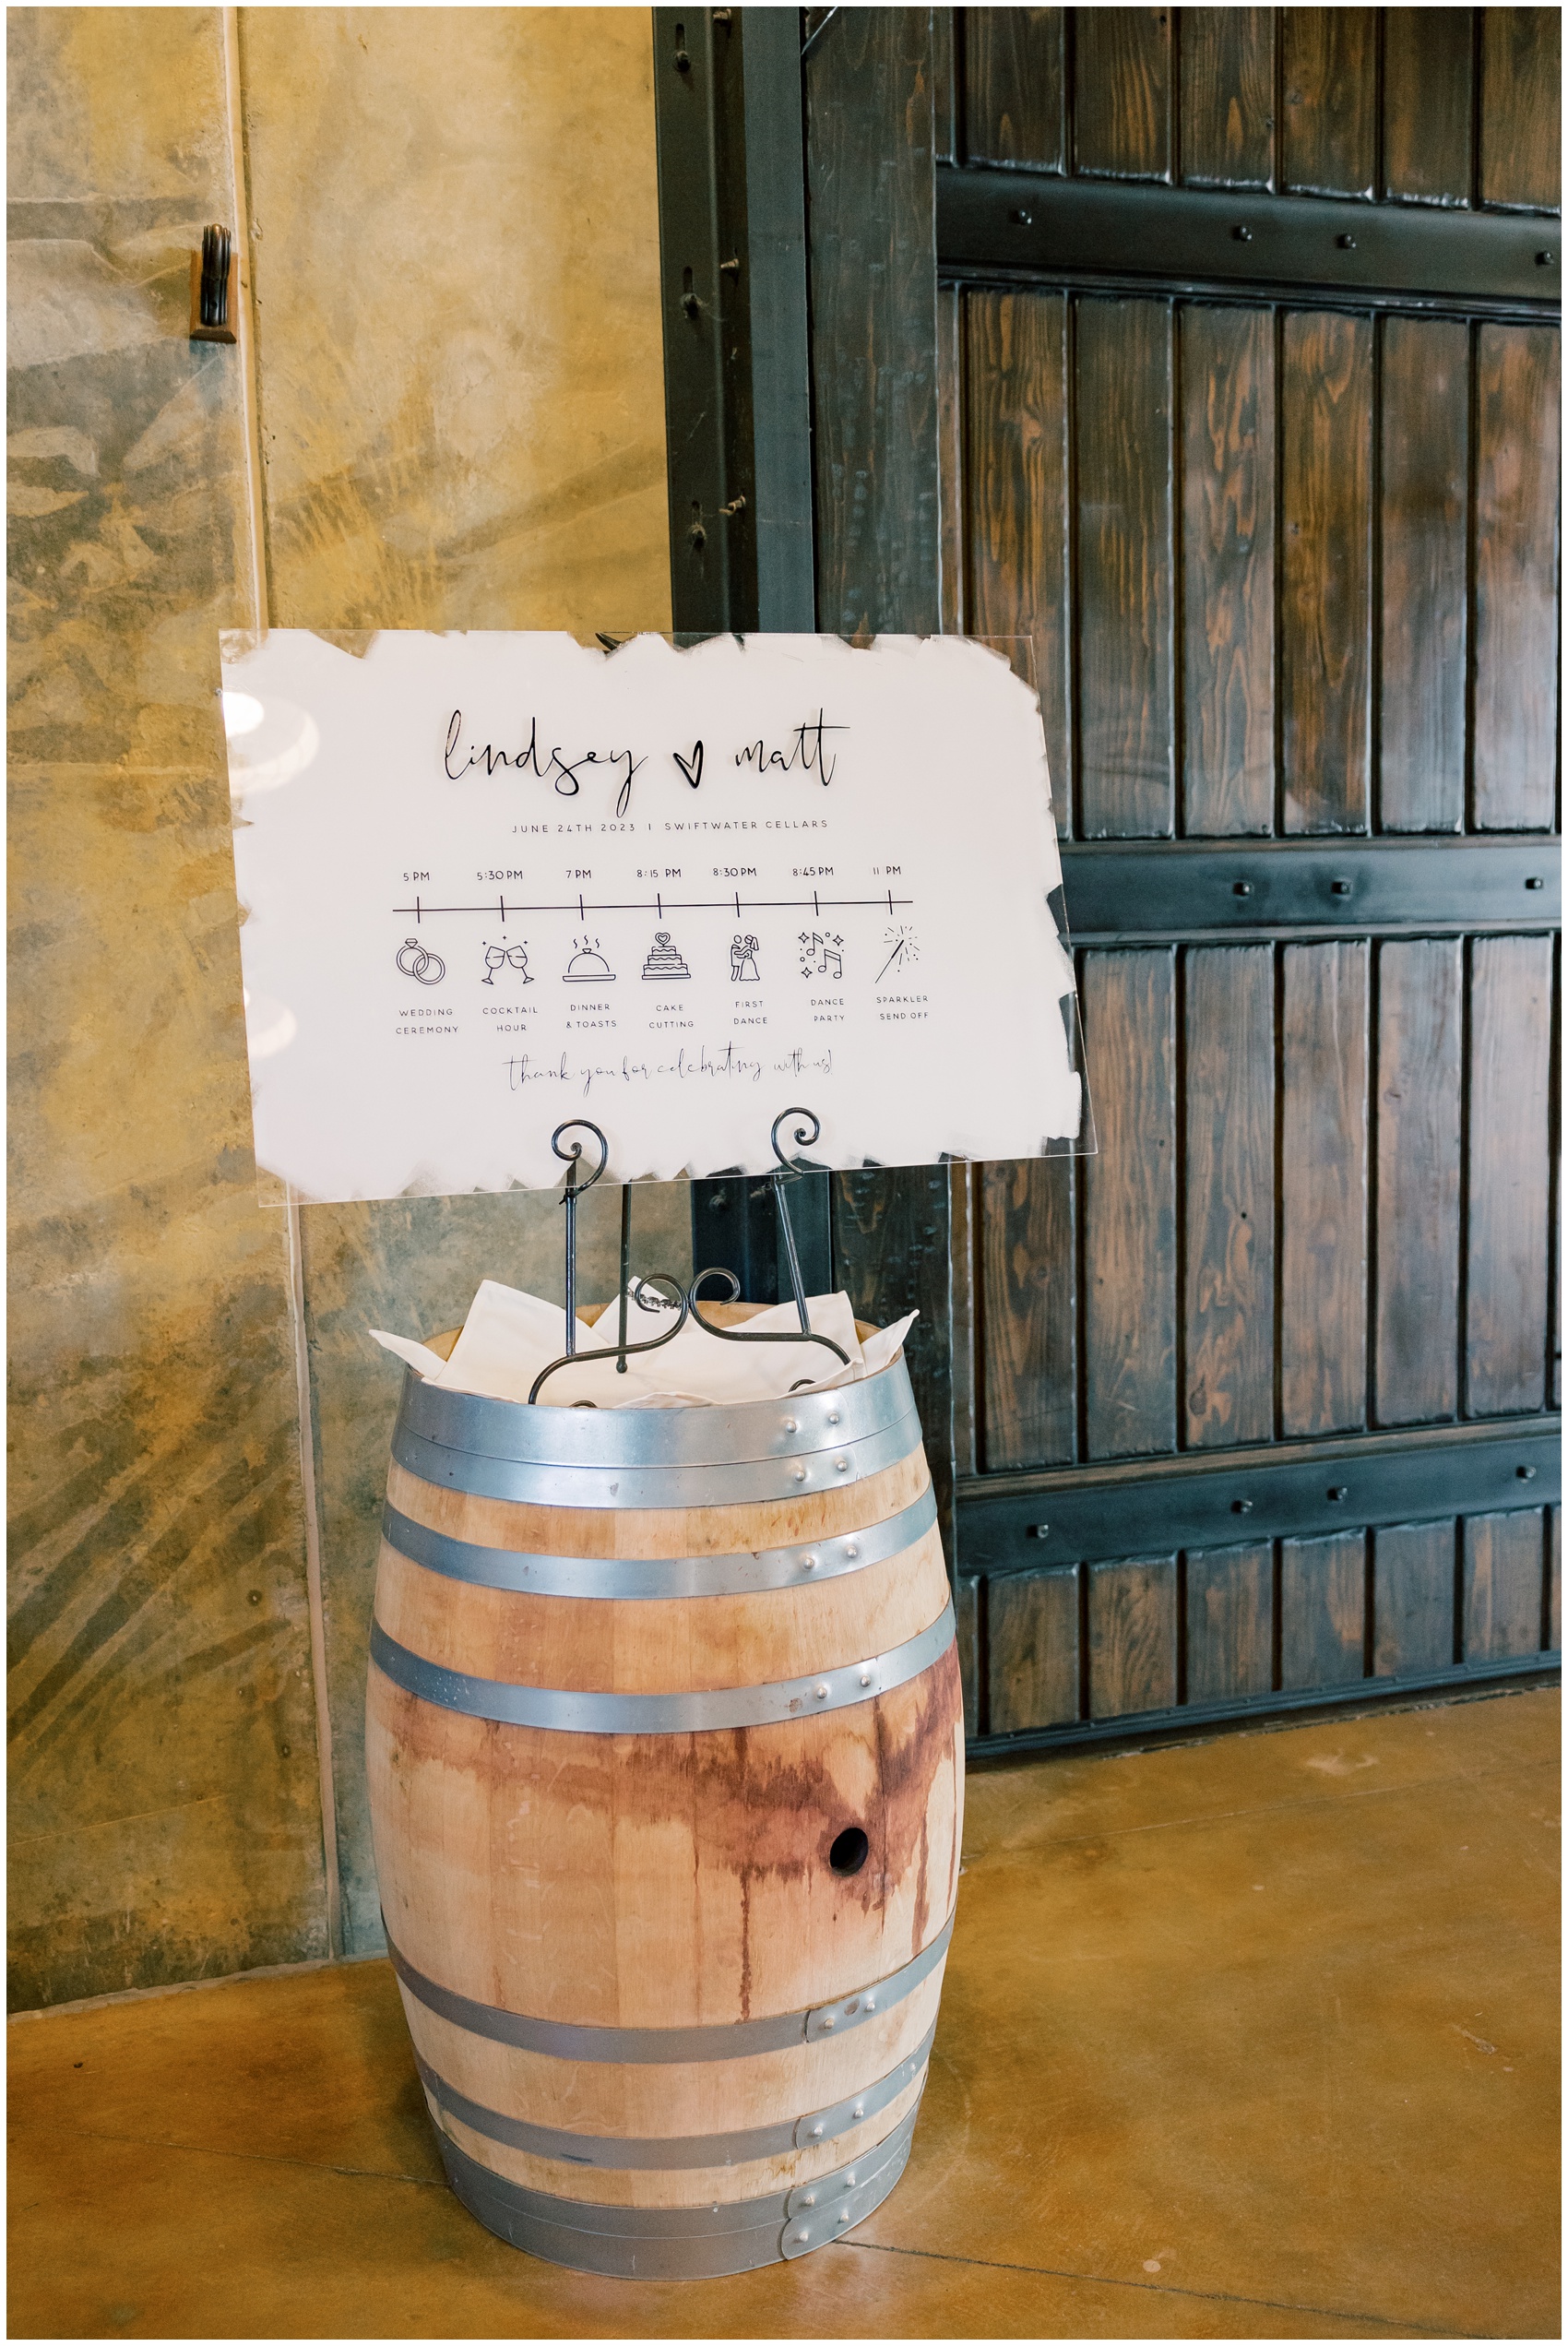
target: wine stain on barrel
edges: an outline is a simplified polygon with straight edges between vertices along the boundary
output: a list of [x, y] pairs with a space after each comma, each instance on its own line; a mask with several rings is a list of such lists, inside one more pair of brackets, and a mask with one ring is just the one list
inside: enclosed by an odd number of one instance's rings
[[[624, 1868], [624, 1894], [640, 1876], [636, 1844], [689, 1834], [693, 1912], [691, 1953], [707, 1981], [705, 2006], [728, 1971], [742, 2017], [770, 2009], [790, 1960], [792, 1920], [838, 1915], [833, 1936], [847, 1964], [863, 1959], [868, 1978], [915, 1955], [949, 1911], [957, 1862], [957, 1785], [953, 1783], [952, 1852], [932, 1851], [931, 1803], [946, 1769], [956, 1778], [961, 1691], [952, 1649], [915, 1681], [835, 1714], [760, 1728], [615, 1739], [612, 1756], [602, 1738], [505, 1727], [433, 1709], [373, 1674], [371, 1758], [387, 1790], [401, 1777], [403, 1831], [414, 1843], [443, 1844], [459, 1814], [492, 1851], [511, 1850], [493, 1885], [497, 1897], [489, 1946], [471, 1944], [451, 1984], [504, 2003], [502, 1943], [543, 1935], [574, 1947], [573, 2018], [624, 2019], [623, 1985], [601, 1925], [607, 1877]], [[870, 1852], [858, 1872], [836, 1874], [829, 1860], [833, 1842], [850, 1820], [866, 1832]], [[908, 1944], [889, 1944], [882, 1923], [902, 1893], [910, 1930]], [[394, 1937], [403, 1899], [390, 1876], [383, 1884]]]

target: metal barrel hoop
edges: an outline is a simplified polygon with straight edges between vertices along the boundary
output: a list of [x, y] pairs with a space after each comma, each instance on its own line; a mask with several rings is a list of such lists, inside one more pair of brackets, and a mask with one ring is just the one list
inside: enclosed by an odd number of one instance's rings
[[[712, 1407], [597, 1411], [540, 1408], [434, 1385], [411, 1369], [406, 1372], [394, 1443], [408, 1435], [454, 1459], [569, 1467], [728, 1466], [762, 1460], [802, 1460], [883, 1433], [910, 1416], [916, 1405], [902, 1353], [881, 1370], [848, 1384], [776, 1399]], [[445, 1474], [433, 1478], [455, 1487], [469, 1487]]]
[[379, 1619], [372, 1619], [370, 1661], [394, 1685], [433, 1707], [504, 1724], [557, 1733], [621, 1736], [710, 1733], [786, 1724], [869, 1701], [906, 1685], [938, 1661], [956, 1639], [955, 1612], [950, 1599], [935, 1620], [918, 1635], [887, 1651], [800, 1678], [758, 1685], [662, 1694], [609, 1693], [524, 1685], [451, 1670], [417, 1654], [386, 1633]]
[[918, 2101], [882, 2141], [862, 2156], [808, 2185], [750, 2199], [689, 2208], [646, 2208], [567, 2199], [518, 2185], [487, 2168], [438, 2125], [438, 2144], [453, 2191], [482, 2223], [517, 2247], [576, 2269], [638, 2280], [716, 2278], [800, 2256], [862, 2221], [894, 2188], [905, 2169], [920, 2104]]
[[[913, 1456], [922, 1447], [919, 1420], [912, 1412], [880, 1433], [826, 1452], [719, 1464], [615, 1467], [524, 1462], [453, 1452], [408, 1434], [398, 1434], [392, 1453], [401, 1466], [426, 1482], [478, 1496], [541, 1506], [592, 1509], [695, 1508], [793, 1499], [865, 1481]], [[582, 1423], [610, 1412], [550, 1412]], [[659, 1411], [627, 1412], [643, 1421]], [[711, 1412], [695, 1410], [683, 1414], [705, 1417]]]
[[921, 1985], [946, 1956], [956, 1916], [952, 1913], [921, 1951], [894, 1972], [826, 2003], [791, 2012], [737, 2021], [660, 2028], [642, 2028], [551, 2020], [476, 2001], [431, 1980], [411, 1963], [383, 1920], [392, 1966], [406, 1992], [433, 2013], [468, 2033], [519, 2049], [571, 2062], [665, 2066], [746, 2058], [846, 2034], [897, 2005]]
[[459, 2091], [416, 2052], [421, 2078], [442, 2114], [493, 2141], [536, 2157], [615, 2171], [706, 2169], [735, 2165], [826, 2144], [881, 2114], [921, 2075], [930, 2053], [935, 2031], [934, 2020], [920, 2043], [889, 2071], [836, 2104], [797, 2117], [731, 2131], [695, 2136], [634, 2137], [589, 2134], [547, 2126], [491, 2109]]
[[397, 1555], [450, 1579], [513, 1592], [588, 1600], [629, 1601], [750, 1594], [843, 1577], [900, 1554], [916, 1545], [938, 1522], [934, 1494], [929, 1483], [911, 1505], [861, 1530], [778, 1549], [662, 1558], [636, 1558], [548, 1554], [481, 1545], [438, 1531], [406, 1515], [389, 1500], [383, 1506], [382, 1536]]

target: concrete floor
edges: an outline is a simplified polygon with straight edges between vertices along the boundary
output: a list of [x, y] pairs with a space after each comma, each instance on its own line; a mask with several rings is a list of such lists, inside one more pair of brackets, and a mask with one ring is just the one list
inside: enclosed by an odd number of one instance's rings
[[802, 2261], [718, 2282], [633, 2283], [586, 2278], [534, 2262], [483, 2233], [443, 2185], [388, 1967], [378, 1960], [22, 2018], [11, 2025], [11, 2337], [1182, 2336], [1557, 2335], [1557, 1695], [1536, 1692], [1124, 1757], [1060, 1759], [972, 1777], [966, 1872], [930, 2084], [908, 2174], [855, 2235]]

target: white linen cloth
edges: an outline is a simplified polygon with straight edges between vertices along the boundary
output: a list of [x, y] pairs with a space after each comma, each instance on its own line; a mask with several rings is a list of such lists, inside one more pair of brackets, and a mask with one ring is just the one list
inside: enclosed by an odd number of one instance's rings
[[[844, 1365], [822, 1346], [806, 1342], [750, 1345], [723, 1341], [688, 1320], [677, 1336], [651, 1354], [630, 1353], [624, 1374], [614, 1364], [619, 1313], [613, 1301], [592, 1327], [576, 1321], [577, 1364], [557, 1370], [540, 1393], [540, 1405], [650, 1408], [742, 1403], [778, 1398], [793, 1389], [821, 1389], [862, 1378], [887, 1365], [902, 1344], [916, 1313], [861, 1342], [846, 1293], [807, 1298], [813, 1332], [831, 1338], [849, 1357]], [[481, 1284], [448, 1361], [420, 1342], [378, 1329], [369, 1333], [434, 1385], [524, 1403], [540, 1371], [565, 1352], [565, 1312], [537, 1297], [487, 1280]], [[675, 1307], [648, 1312], [628, 1298], [626, 1335], [629, 1345], [660, 1333]], [[782, 1333], [799, 1328], [793, 1301], [761, 1312], [742, 1324], [747, 1333]]]

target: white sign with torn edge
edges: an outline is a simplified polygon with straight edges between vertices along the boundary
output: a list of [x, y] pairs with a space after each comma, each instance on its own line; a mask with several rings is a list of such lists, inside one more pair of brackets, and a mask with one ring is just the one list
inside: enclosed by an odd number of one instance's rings
[[688, 649], [646, 635], [608, 652], [553, 633], [378, 634], [360, 657], [308, 631], [273, 630], [256, 643], [227, 638], [223, 673], [257, 1164], [305, 1199], [332, 1200], [555, 1185], [563, 1173], [550, 1137], [568, 1118], [589, 1117], [609, 1137], [611, 1180], [771, 1169], [774, 1117], [799, 1102], [822, 1120], [812, 1160], [837, 1167], [1027, 1157], [1073, 1149], [1087, 1120], [1075, 1051], [1072, 964], [1058, 934], [1061, 876], [1038, 700], [996, 652], [960, 638], [718, 637]]

